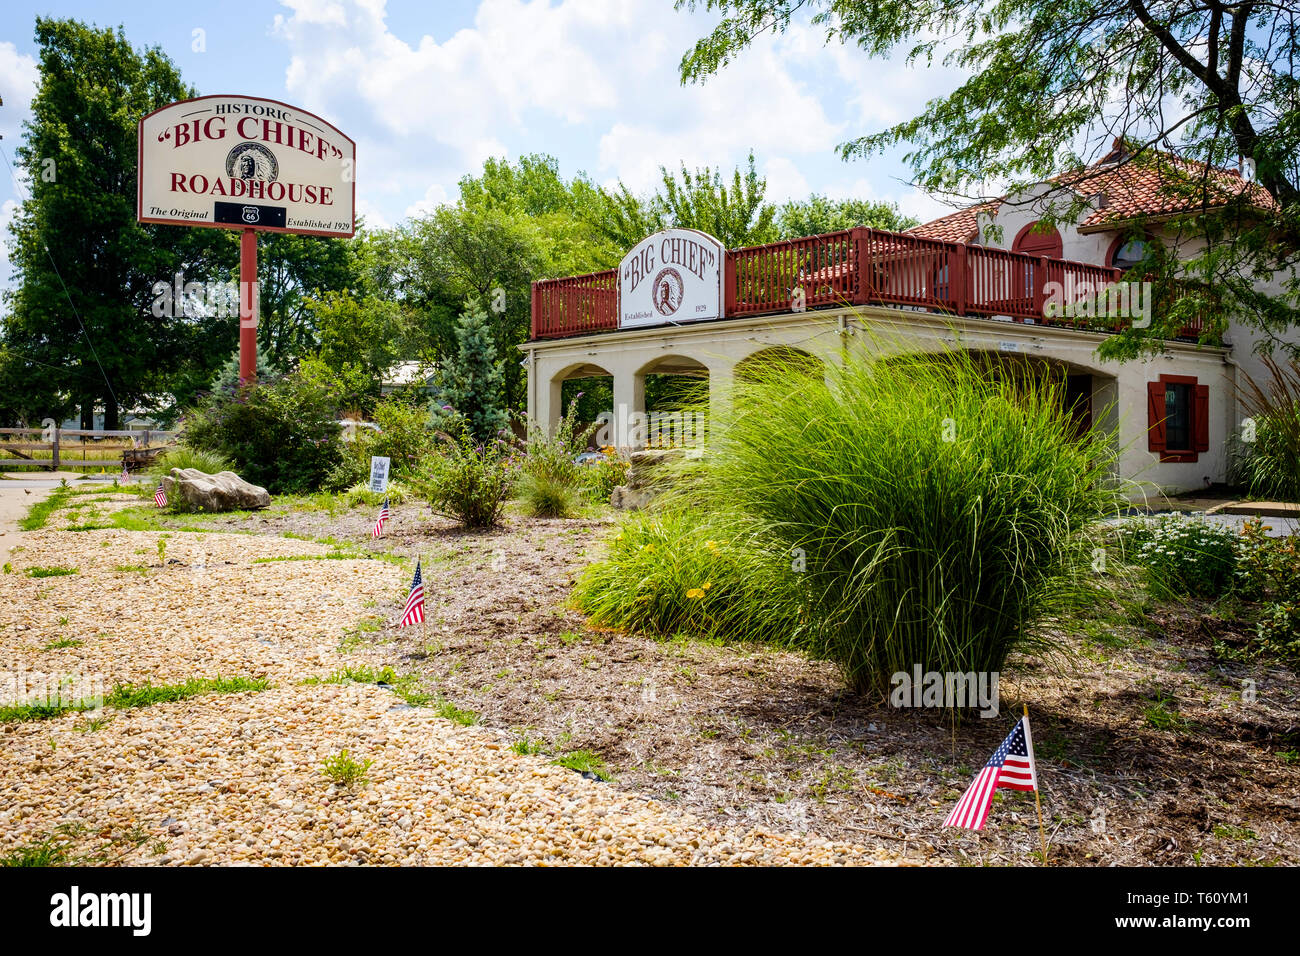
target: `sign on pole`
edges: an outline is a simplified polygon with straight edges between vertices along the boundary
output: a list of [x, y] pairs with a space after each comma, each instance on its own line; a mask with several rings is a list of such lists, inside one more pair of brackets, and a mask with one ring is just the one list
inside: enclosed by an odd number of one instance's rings
[[371, 456], [370, 491], [381, 494], [387, 490], [390, 470], [390, 457]]
[[655, 233], [638, 243], [621, 261], [619, 269], [619, 328], [631, 328], [720, 318], [723, 314], [723, 269], [725, 250], [717, 239], [698, 230], [675, 228]]
[[246, 228], [326, 236], [352, 236], [355, 231], [355, 142], [317, 115], [277, 101], [241, 95], [213, 95], [172, 103], [144, 116], [139, 122], [137, 217], [143, 222], [242, 229]]

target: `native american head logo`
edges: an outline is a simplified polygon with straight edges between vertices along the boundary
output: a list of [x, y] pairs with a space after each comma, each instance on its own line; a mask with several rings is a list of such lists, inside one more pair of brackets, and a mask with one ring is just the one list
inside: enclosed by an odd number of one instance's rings
[[243, 180], [259, 180], [269, 182], [275, 181], [278, 177], [278, 161], [270, 149], [260, 143], [244, 142], [233, 147], [227, 156], [225, 164], [226, 173], [231, 178]]
[[684, 283], [680, 274], [676, 269], [669, 267], [661, 270], [656, 276], [652, 285], [653, 305], [658, 312], [665, 316], [671, 316], [677, 311], [682, 302], [684, 291]]

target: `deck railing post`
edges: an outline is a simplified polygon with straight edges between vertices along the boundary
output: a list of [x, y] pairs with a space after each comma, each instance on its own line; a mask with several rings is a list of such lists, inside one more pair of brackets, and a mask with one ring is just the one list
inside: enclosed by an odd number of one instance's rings
[[1046, 299], [1046, 285], [1049, 272], [1048, 256], [1040, 256], [1037, 260], [1031, 263], [1031, 268], [1040, 274], [1035, 276], [1033, 288], [1033, 310], [1036, 322], [1041, 322], [1043, 318]]
[[856, 273], [852, 304], [861, 305], [869, 303], [871, 290], [870, 285], [872, 273], [871, 266], [871, 229], [867, 227], [854, 227], [851, 232], [851, 241], [853, 246], [854, 266]]
[[961, 243], [958, 247], [956, 258], [955, 267], [951, 269], [950, 282], [950, 291], [954, 296], [955, 311], [957, 315], [965, 316], [968, 302], [968, 247], [966, 243]]
[[530, 287], [530, 325], [532, 337], [537, 339], [539, 331], [539, 312], [538, 307], [539, 303], [538, 282], [532, 281]]
[[724, 256], [723, 284], [724, 304], [724, 315], [731, 316], [735, 311], [737, 302], [736, 285], [736, 257], [734, 251], [728, 250]]

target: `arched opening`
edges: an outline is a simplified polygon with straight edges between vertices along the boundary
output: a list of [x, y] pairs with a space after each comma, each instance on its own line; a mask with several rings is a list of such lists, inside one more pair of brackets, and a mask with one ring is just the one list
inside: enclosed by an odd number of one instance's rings
[[[612, 373], [598, 365], [588, 363], [564, 369], [556, 378], [560, 383], [559, 406], [554, 412], [556, 420], [576, 405], [575, 419], [579, 431], [613, 417], [613, 380]], [[588, 446], [594, 449], [598, 443], [598, 427], [588, 439]]]
[[1059, 232], [1054, 226], [1048, 227], [1044, 230], [1040, 227], [1040, 221], [1035, 221], [1021, 229], [1013, 242], [1012, 251], [1037, 256], [1046, 256], [1050, 258], [1061, 259], [1063, 254], [1063, 241]]
[[705, 412], [709, 399], [709, 369], [696, 359], [679, 355], [664, 355], [645, 365], [637, 374], [643, 379], [645, 417], [643, 443], [648, 448], [678, 447], [695, 444], [703, 438]]
[[[967, 359], [990, 377], [1009, 381], [1017, 392], [1040, 394], [1033, 386], [1044, 381], [1052, 385], [1062, 408], [1071, 418], [1075, 437], [1080, 438], [1094, 428], [1112, 434], [1115, 428], [1114, 405], [1117, 396], [1115, 378], [1065, 360], [1013, 353], [977, 350], [967, 350], [961, 353], [949, 352], [929, 353], [922, 358], [941, 364]], [[919, 356], [912, 354], [883, 361], [916, 360]]]

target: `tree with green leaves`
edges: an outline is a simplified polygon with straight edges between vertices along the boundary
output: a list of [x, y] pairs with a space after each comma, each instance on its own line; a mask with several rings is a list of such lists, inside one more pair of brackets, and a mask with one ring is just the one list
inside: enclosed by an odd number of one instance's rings
[[690, 172], [682, 164], [679, 177], [661, 168], [663, 191], [651, 204], [662, 208], [665, 225], [697, 229], [715, 236], [727, 249], [770, 242], [777, 236], [774, 221], [777, 210], [765, 200], [767, 183], [756, 172], [754, 155], [751, 151], [744, 174], [739, 168], [734, 169], [729, 187], [723, 180], [721, 171], [706, 167]]
[[[885, 129], [867, 131], [839, 147], [844, 158], [865, 156], [902, 144], [919, 187], [936, 194], [984, 200], [984, 183], [998, 183], [1002, 194], [1083, 169], [1122, 141], [1124, 163], [1155, 165], [1163, 178], [1195, 201], [1172, 225], [1206, 239], [1205, 249], [1181, 267], [1215, 291], [1225, 310], [1252, 324], [1267, 340], [1295, 328], [1300, 315], [1300, 114], [1300, 11], [1294, 3], [1161, 0], [916, 0], [677, 0], [677, 8], [714, 10], [722, 19], [681, 60], [682, 81], [701, 81], [723, 69], [760, 36], [788, 31], [795, 22], [809, 22], [833, 42], [855, 45], [869, 58], [902, 53], [924, 66], [940, 58], [968, 74], [953, 91], [930, 99], [916, 115]], [[1261, 200], [1254, 190], [1218, 190], [1204, 170], [1234, 168], [1249, 164], [1273, 201]], [[1155, 348], [1172, 329], [1157, 319], [1148, 330], [1130, 330], [1132, 349]], [[1260, 279], [1280, 278], [1280, 291], [1263, 292]]]
[[375, 397], [379, 394], [381, 377], [395, 362], [407, 354], [411, 347], [407, 330], [409, 322], [402, 308], [398, 303], [375, 296], [358, 297], [346, 292], [331, 292], [306, 304], [317, 332], [318, 345], [317, 356], [331, 368], [340, 369], [346, 365], [360, 366], [373, 379]]
[[494, 439], [501, 430], [507, 427], [509, 419], [503, 402], [504, 383], [493, 332], [486, 311], [480, 302], [471, 299], [466, 305], [457, 325], [457, 350], [454, 356], [444, 362], [435, 377], [433, 395], [433, 418], [435, 423], [444, 424], [455, 418], [464, 419], [476, 441], [484, 442]]
[[173, 63], [157, 48], [135, 51], [120, 30], [98, 29], [73, 20], [36, 19], [40, 80], [22, 145], [16, 151], [30, 191], [10, 225], [15, 282], [0, 336], [0, 379], [5, 386], [0, 412], [34, 420], [46, 415], [60, 417], [79, 405], [83, 427], [93, 427], [95, 406], [103, 408], [106, 428], [117, 428], [121, 410], [150, 403], [180, 378], [208, 381], [235, 337], [238, 314], [220, 318], [194, 315], [180, 305], [154, 309], [156, 283], [171, 284], [178, 273], [187, 281], [231, 280], [237, 256], [235, 237], [223, 231], [138, 224], [135, 218], [137, 119], [155, 108], [196, 94], [183, 83]]
[[777, 210], [775, 224], [778, 238], [783, 239], [816, 235], [844, 230], [862, 226], [889, 231], [903, 231], [919, 223], [917, 219], [902, 214], [896, 204], [878, 201], [850, 199], [837, 200], [815, 193], [805, 200], [792, 200], [782, 204]]

